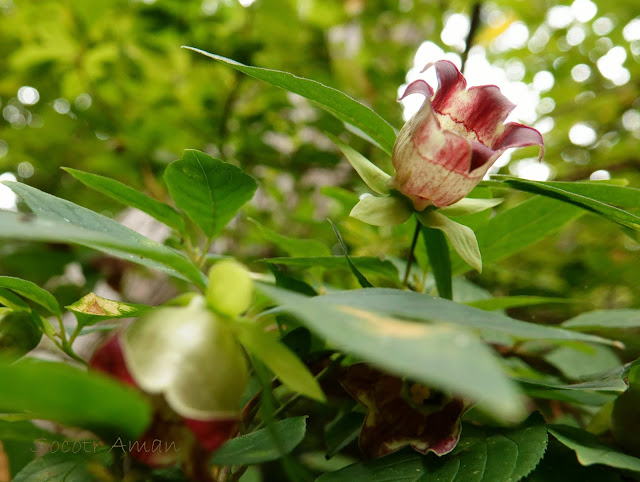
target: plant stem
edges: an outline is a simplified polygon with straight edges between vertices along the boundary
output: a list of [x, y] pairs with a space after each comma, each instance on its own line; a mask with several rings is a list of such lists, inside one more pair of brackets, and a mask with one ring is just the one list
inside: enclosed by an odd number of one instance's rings
[[408, 282], [414, 257], [414, 253], [418, 238], [421, 228], [421, 224], [419, 220], [416, 220], [416, 225], [413, 236], [408, 257], [402, 286], [404, 288], [408, 287]]

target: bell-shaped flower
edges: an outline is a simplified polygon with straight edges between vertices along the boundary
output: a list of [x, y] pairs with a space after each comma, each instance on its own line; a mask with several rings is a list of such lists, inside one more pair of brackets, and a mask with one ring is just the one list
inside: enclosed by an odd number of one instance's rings
[[419, 211], [430, 205], [441, 207], [450, 206], [465, 197], [482, 179], [489, 169], [507, 149], [536, 145], [540, 147], [540, 158], [543, 154], [543, 138], [537, 130], [517, 123], [503, 123], [515, 106], [493, 85], [478, 86], [467, 89], [466, 80], [453, 63], [442, 60], [434, 64], [440, 86], [434, 96], [431, 87], [422, 80], [415, 81], [407, 87], [402, 98], [415, 93], [423, 94], [426, 99], [419, 111], [402, 127], [395, 144], [392, 159], [395, 171], [391, 185], [412, 200], [415, 208]]
[[426, 98], [420, 109], [401, 129], [395, 143], [392, 158], [395, 174], [391, 176], [379, 169], [363, 156], [337, 139], [332, 138], [368, 186], [381, 196], [363, 196], [349, 215], [369, 224], [380, 226], [391, 226], [405, 223], [414, 212], [423, 225], [443, 232], [461, 257], [479, 272], [482, 268], [481, 257], [473, 230], [448, 218], [450, 217], [471, 214], [488, 209], [500, 203], [502, 199], [464, 199], [482, 179], [490, 168], [507, 149], [517, 147], [540, 146], [540, 159], [544, 152], [542, 135], [536, 130], [518, 123], [503, 123], [515, 106], [500, 91], [498, 87], [490, 85], [467, 88], [465, 78], [451, 62], [442, 60], [434, 63], [439, 83], [437, 93], [423, 80], [417, 80], [407, 87], [402, 97], [418, 93]]

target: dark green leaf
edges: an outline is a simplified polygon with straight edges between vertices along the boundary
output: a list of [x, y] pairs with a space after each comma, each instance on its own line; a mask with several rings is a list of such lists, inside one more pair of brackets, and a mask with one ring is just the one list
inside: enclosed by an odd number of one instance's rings
[[[266, 428], [229, 440], [215, 452], [212, 458], [212, 465], [238, 465], [255, 464], [275, 460], [295, 449], [304, 438], [306, 431], [306, 416], [285, 419], [274, 423], [271, 429]], [[284, 452], [280, 451], [278, 445], [274, 442], [271, 430], [276, 437], [283, 443], [281, 448]]]
[[146, 195], [133, 188], [113, 179], [106, 177], [70, 168], [61, 168], [88, 187], [117, 201], [124, 204], [138, 209], [148, 214], [159, 221], [181, 233], [185, 232], [185, 225], [184, 221], [178, 212], [168, 205]]
[[488, 311], [502, 310], [517, 307], [538, 305], [541, 304], [566, 303], [572, 303], [576, 301], [561, 298], [530, 296], [511, 296], [509, 297], [499, 297], [472, 301], [464, 303], [470, 306]]
[[299, 239], [282, 235], [262, 225], [255, 220], [250, 218], [249, 221], [253, 223], [262, 237], [266, 240], [272, 242], [289, 255], [293, 257], [303, 257], [326, 256], [330, 255], [330, 249], [323, 243], [314, 239]]
[[563, 425], [552, 425], [548, 427], [549, 432], [562, 443], [576, 452], [577, 460], [583, 465], [600, 464], [636, 472], [640, 472], [640, 459], [623, 453], [616, 450], [603, 444], [593, 435], [581, 429]]
[[326, 86], [316, 81], [296, 76], [290, 73], [245, 65], [230, 59], [195, 48], [185, 47], [218, 61], [223, 62], [241, 72], [312, 100], [325, 110], [340, 120], [353, 126], [370, 138], [373, 142], [384, 150], [387, 154], [391, 154], [395, 142], [396, 134], [392, 126], [369, 108], [343, 93], [331, 87]]
[[453, 297], [451, 262], [449, 254], [449, 249], [444, 235], [442, 231], [424, 226], [422, 226], [421, 231], [438, 291], [440, 297], [451, 300]]
[[4, 390], [0, 399], [0, 411], [14, 413], [28, 412], [32, 417], [50, 420], [77, 427], [85, 428], [103, 434], [113, 435], [135, 439], [147, 426], [151, 419], [151, 411], [148, 401], [136, 391], [99, 374], [87, 373], [65, 364], [26, 359], [8, 366], [5, 362], [0, 363], [0, 386], [11, 388]]
[[227, 163], [196, 150], [185, 150], [181, 159], [173, 162], [167, 167], [164, 177], [171, 195], [177, 207], [181, 209], [211, 238], [220, 232], [236, 214], [239, 209], [252, 198], [257, 188], [257, 183], [253, 178], [234, 165]]
[[362, 428], [365, 416], [361, 413], [349, 411], [348, 412], [339, 414], [336, 418], [325, 427], [324, 434], [325, 442], [327, 446], [326, 458], [330, 458], [336, 455], [352, 442], [356, 440]]
[[90, 463], [97, 463], [103, 466], [107, 464], [110, 459], [110, 454], [106, 452], [95, 454], [93, 447], [94, 441], [86, 441], [90, 443], [87, 446], [88, 450], [82, 450], [74, 453], [72, 449], [66, 452], [61, 451], [53, 453], [48, 453], [35, 459], [24, 467], [16, 476], [12, 482], [32, 482], [36, 481], [59, 482], [86, 482], [96, 479], [89, 467]]

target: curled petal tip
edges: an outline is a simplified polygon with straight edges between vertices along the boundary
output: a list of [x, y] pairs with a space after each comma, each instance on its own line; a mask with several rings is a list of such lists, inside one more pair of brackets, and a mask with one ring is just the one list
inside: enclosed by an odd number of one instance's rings
[[426, 98], [430, 99], [433, 94], [433, 90], [428, 83], [420, 79], [415, 81], [408, 85], [403, 94], [398, 100], [399, 101], [412, 94], [416, 94], [416, 93], [424, 95]]

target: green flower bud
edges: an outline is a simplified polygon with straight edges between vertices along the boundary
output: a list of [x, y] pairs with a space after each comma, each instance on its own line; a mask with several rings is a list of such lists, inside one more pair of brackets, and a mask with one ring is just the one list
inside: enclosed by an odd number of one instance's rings
[[241, 264], [234, 260], [224, 260], [217, 263], [210, 269], [209, 276], [209, 282], [206, 295], [207, 303], [212, 309], [221, 314], [226, 316], [235, 317], [246, 311], [250, 306], [252, 299], [254, 286], [248, 270]]
[[27, 353], [37, 346], [40, 341], [42, 334], [37, 324], [29, 312], [21, 311], [14, 311], [8, 308], [0, 308], [0, 354], [13, 359], [19, 358]]

